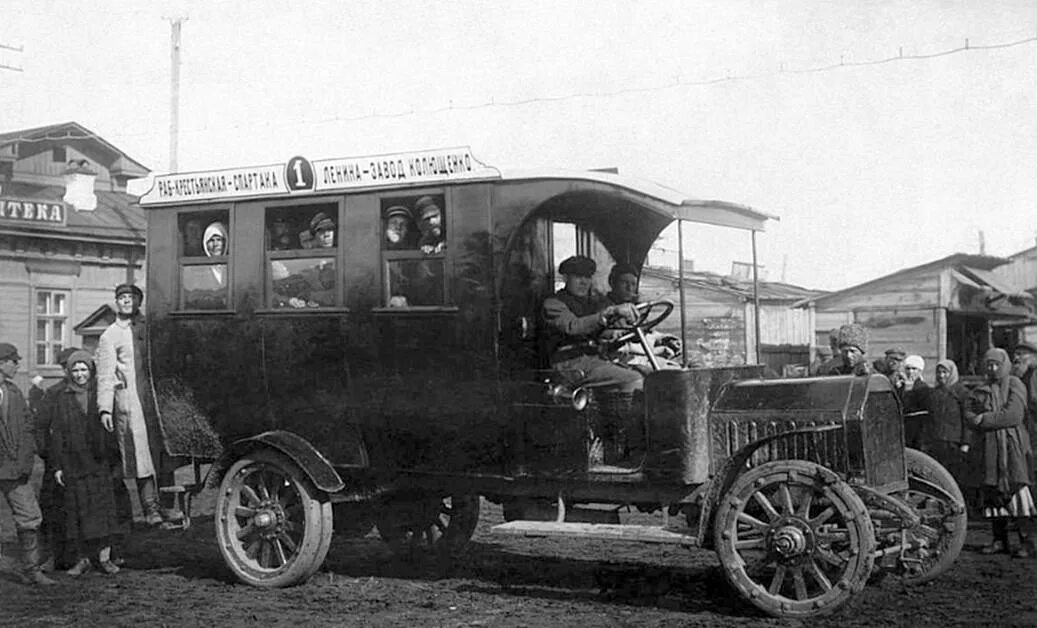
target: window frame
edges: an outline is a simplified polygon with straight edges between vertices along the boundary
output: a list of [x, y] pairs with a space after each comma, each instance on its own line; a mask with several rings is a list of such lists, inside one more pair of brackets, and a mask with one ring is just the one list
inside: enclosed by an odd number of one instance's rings
[[[434, 188], [406, 190], [396, 189], [377, 195], [378, 217], [380, 292], [379, 305], [371, 309], [377, 314], [393, 314], [450, 313], [457, 312], [459, 308], [453, 301], [450, 279], [453, 275], [453, 250], [456, 245], [454, 235], [455, 231], [452, 187], [438, 187]], [[388, 208], [399, 203], [400, 199], [416, 199], [423, 196], [442, 197], [442, 208], [445, 227], [445, 248], [441, 253], [425, 254], [419, 249], [389, 250], [385, 248], [385, 226], [383, 213]], [[443, 272], [441, 291], [443, 303], [438, 305], [424, 305], [390, 306], [389, 301], [391, 294], [389, 263], [396, 261], [438, 260], [442, 260]], [[415, 228], [417, 228], [417, 220], [415, 216]]]
[[[214, 214], [220, 212], [226, 212], [225, 224], [231, 246], [235, 246], [235, 240], [232, 236], [235, 232], [234, 225], [235, 213], [232, 205], [220, 206], [206, 208], [192, 207], [175, 211], [173, 233], [176, 239], [175, 245], [176, 255], [176, 307], [174, 314], [226, 314], [233, 311], [233, 265], [231, 261], [233, 250], [218, 257], [212, 257], [205, 255], [185, 255], [181, 223], [182, 217], [194, 214]], [[186, 293], [183, 282], [183, 271], [185, 267], [204, 266], [216, 266], [221, 264], [225, 266], [224, 288], [226, 299], [226, 306], [222, 308], [203, 309], [199, 308], [189, 308], [185, 306]], [[204, 251], [204, 240], [202, 246]]]
[[[59, 352], [70, 345], [68, 343], [70, 326], [72, 291], [64, 288], [36, 287], [34, 291], [34, 297], [32, 312], [32, 363], [35, 368], [61, 368], [60, 364], [55, 361], [38, 362], [40, 342], [45, 344], [49, 357], [56, 358]], [[49, 311], [42, 314], [38, 312], [39, 297], [42, 293], [47, 295], [48, 311], [53, 305], [53, 296], [61, 294], [64, 298], [65, 309], [63, 314], [59, 314]], [[46, 329], [49, 336], [53, 322], [59, 320], [63, 321], [62, 330], [62, 338], [56, 341], [52, 339], [41, 340], [38, 336], [38, 327], [41, 320], [47, 321]], [[55, 344], [59, 347], [54, 352]]]
[[[261, 204], [262, 217], [261, 242], [262, 251], [263, 305], [258, 312], [264, 314], [291, 315], [315, 315], [348, 312], [349, 308], [345, 306], [346, 289], [344, 285], [345, 251], [342, 245], [346, 213], [346, 205], [344, 196], [329, 198], [307, 198]], [[271, 262], [277, 260], [316, 259], [332, 257], [335, 267], [335, 301], [333, 305], [326, 306], [299, 308], [275, 306]], [[267, 248], [266, 231], [268, 224], [268, 214], [269, 210], [290, 211], [300, 208], [321, 206], [335, 209], [336, 228], [335, 247], [330, 249], [303, 248], [288, 250], [276, 250]]]

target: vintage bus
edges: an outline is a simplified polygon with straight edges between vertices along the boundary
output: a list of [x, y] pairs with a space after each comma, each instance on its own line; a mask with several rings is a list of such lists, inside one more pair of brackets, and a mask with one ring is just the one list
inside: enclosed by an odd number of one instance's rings
[[[312, 160], [297, 156], [279, 164], [159, 176], [140, 202], [147, 213], [149, 365], [167, 432], [177, 430], [162, 391], [183, 390], [197, 414], [209, 418], [224, 447], [207, 480], [219, 488], [215, 524], [219, 548], [230, 569], [245, 583], [273, 588], [302, 582], [321, 567], [334, 532], [366, 535], [373, 527], [399, 551], [457, 552], [470, 540], [483, 499], [502, 504], [506, 521], [495, 532], [539, 536], [563, 535], [645, 541], [716, 549], [727, 579], [752, 605], [777, 616], [809, 616], [838, 609], [878, 571], [897, 571], [909, 582], [929, 580], [953, 563], [965, 537], [965, 508], [951, 476], [930, 458], [904, 448], [898, 405], [885, 378], [763, 379], [747, 340], [740, 359], [710, 360], [706, 367], [662, 369], [650, 360], [642, 394], [621, 395], [581, 385], [581, 373], [551, 371], [543, 344], [542, 303], [558, 286], [557, 264], [575, 252], [598, 260], [598, 285], [614, 262], [643, 267], [654, 246], [676, 225], [678, 250], [694, 242], [696, 265], [736, 249], [755, 266], [755, 239], [771, 216], [735, 202], [693, 199], [671, 189], [608, 172], [551, 170], [510, 173], [483, 164], [465, 147], [370, 157]], [[644, 332], [662, 324], [694, 347], [683, 303], [645, 302], [627, 340], [647, 344]], [[624, 505], [661, 514], [661, 525], [630, 525], [617, 514]]]

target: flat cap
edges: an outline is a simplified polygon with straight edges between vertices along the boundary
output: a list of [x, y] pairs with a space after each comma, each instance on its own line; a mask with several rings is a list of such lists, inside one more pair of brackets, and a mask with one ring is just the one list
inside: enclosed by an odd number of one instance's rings
[[335, 222], [323, 212], [319, 212], [313, 216], [310, 222], [310, 233], [315, 234], [321, 230], [331, 230], [335, 229]]
[[559, 266], [559, 273], [563, 275], [571, 275], [587, 277], [593, 276], [596, 271], [596, 264], [594, 260], [585, 256], [577, 255], [565, 259]]
[[117, 298], [123, 294], [131, 294], [135, 296], [140, 300], [143, 300], [144, 294], [140, 288], [133, 284], [125, 283], [118, 285], [115, 289], [115, 297]]
[[15, 359], [13, 360], [22, 360], [16, 348], [13, 344], [7, 343], [0, 343], [0, 360]]
[[405, 217], [408, 221], [413, 220], [412, 212], [407, 207], [400, 205], [395, 205], [387, 209], [385, 213], [385, 217], [387, 220], [395, 216], [400, 216]]
[[893, 347], [889, 348], [885, 351], [885, 356], [892, 356], [897, 357], [902, 360], [907, 356], [906, 351], [902, 347], [898, 346]]
[[415, 203], [415, 212], [419, 219], [423, 219], [432, 214], [441, 212], [440, 208], [432, 196], [421, 196]]
[[1037, 354], [1037, 347], [1034, 343], [1028, 342], [1021, 342], [1014, 348], [1014, 353], [1017, 353], [1021, 351]]

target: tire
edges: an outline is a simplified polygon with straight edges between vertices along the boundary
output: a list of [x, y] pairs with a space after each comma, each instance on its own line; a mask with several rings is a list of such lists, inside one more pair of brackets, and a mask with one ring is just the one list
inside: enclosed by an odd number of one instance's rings
[[746, 601], [769, 615], [786, 618], [812, 617], [837, 611], [864, 587], [873, 565], [875, 541], [871, 520], [861, 499], [834, 472], [814, 463], [798, 460], [783, 460], [769, 462], [749, 470], [736, 479], [718, 506], [713, 533], [721, 570], [729, 583]]
[[456, 494], [440, 498], [402, 500], [383, 506], [377, 521], [378, 531], [393, 553], [400, 557], [411, 559], [429, 557], [450, 558], [461, 552], [467, 545], [475, 531], [480, 511], [480, 500], [478, 495], [464, 495]]
[[[904, 450], [910, 488], [902, 497], [923, 517], [922, 529], [929, 546], [923, 555], [916, 556], [920, 561], [918, 568], [908, 571], [903, 577], [904, 583], [914, 585], [931, 581], [949, 569], [959, 556], [966, 539], [968, 518], [963, 495], [957, 483], [948, 470], [932, 457], [920, 451], [908, 448]], [[954, 498], [956, 504], [947, 503], [944, 496], [936, 493], [929, 487], [917, 481], [919, 478], [936, 485]]]
[[331, 503], [323, 498], [300, 468], [280, 452], [262, 449], [247, 454], [232, 465], [223, 478], [217, 498], [215, 524], [218, 546], [227, 565], [238, 579], [253, 586], [273, 588], [292, 586], [306, 581], [322, 564], [330, 547], [333, 525]]

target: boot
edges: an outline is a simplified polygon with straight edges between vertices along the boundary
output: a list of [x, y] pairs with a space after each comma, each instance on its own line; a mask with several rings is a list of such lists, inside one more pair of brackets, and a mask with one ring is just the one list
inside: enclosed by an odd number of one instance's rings
[[993, 541], [989, 544], [981, 548], [979, 552], [987, 555], [1001, 553], [1010, 553], [1010, 546], [1008, 536], [1007, 522], [1003, 519], [995, 519], [992, 524]]
[[1019, 545], [1011, 555], [1015, 558], [1019, 558], [1023, 559], [1037, 557], [1037, 551], [1030, 536], [1022, 530], [1018, 530], [1019, 541]]
[[36, 530], [18, 530], [17, 534], [22, 548], [24, 569], [23, 576], [27, 584], [32, 584], [44, 586], [55, 585], [55, 581], [45, 575], [40, 568], [41, 562], [40, 549]]
[[154, 526], [160, 525], [163, 521], [163, 519], [158, 501], [155, 500], [146, 502], [143, 508], [146, 525]]

